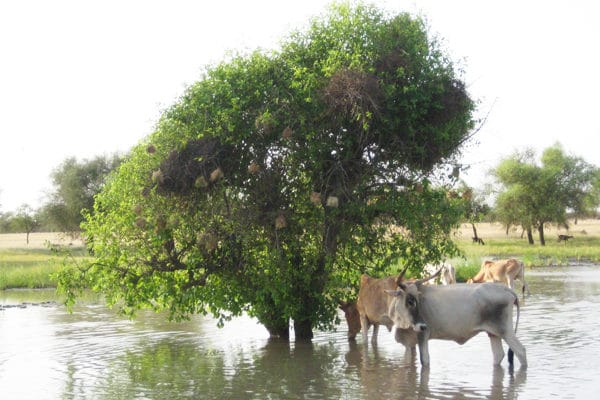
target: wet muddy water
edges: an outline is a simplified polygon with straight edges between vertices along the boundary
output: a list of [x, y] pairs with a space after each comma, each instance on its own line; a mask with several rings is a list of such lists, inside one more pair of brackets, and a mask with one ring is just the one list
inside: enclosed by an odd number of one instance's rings
[[571, 266], [529, 269], [525, 273], [531, 290], [521, 309], [518, 337], [527, 349], [529, 367], [523, 371], [516, 360], [515, 370], [509, 369], [505, 359], [501, 367], [493, 367], [489, 340], [485, 334], [478, 335], [462, 346], [452, 342], [430, 341], [431, 368], [422, 370], [417, 359], [405, 356], [404, 350], [384, 328], [380, 330], [379, 345], [365, 349], [360, 337], [353, 344], [346, 341], [346, 327], [344, 322], [333, 332], [319, 332], [311, 344], [286, 343], [268, 340], [267, 331], [250, 318], [237, 318], [220, 330], [212, 318], [198, 317], [183, 323], [168, 323], [163, 314], [143, 313], [134, 321], [124, 319], [104, 307], [100, 301], [88, 300], [79, 304], [70, 315], [50, 291], [0, 291], [0, 399], [301, 399], [597, 399], [600, 394], [600, 266]]

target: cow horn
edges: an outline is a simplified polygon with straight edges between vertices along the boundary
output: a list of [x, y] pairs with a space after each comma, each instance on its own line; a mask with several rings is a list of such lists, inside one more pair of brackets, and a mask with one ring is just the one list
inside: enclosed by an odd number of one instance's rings
[[408, 268], [408, 263], [400, 273], [396, 279], [396, 282], [397, 286], [402, 287], [403, 285], [402, 280], [404, 275]]
[[417, 280], [413, 283], [418, 286], [425, 282], [435, 278], [440, 274], [443, 268], [443, 266], [442, 266], [432, 275], [429, 276], [429, 277], [418, 280]]

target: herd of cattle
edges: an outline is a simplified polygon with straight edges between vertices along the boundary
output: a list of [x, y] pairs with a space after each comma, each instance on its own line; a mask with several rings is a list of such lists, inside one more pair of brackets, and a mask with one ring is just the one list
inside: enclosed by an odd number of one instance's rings
[[[522, 367], [527, 367], [526, 352], [516, 335], [520, 311], [518, 297], [514, 291], [516, 279], [523, 283], [523, 296], [530, 291], [525, 280], [523, 263], [515, 259], [485, 261], [478, 273], [465, 284], [456, 284], [454, 267], [446, 263], [439, 265], [427, 265], [424, 270], [430, 276], [416, 280], [403, 280], [405, 269], [397, 276], [378, 279], [362, 274], [357, 302], [340, 303], [340, 308], [344, 311], [348, 327], [348, 338], [353, 341], [361, 329], [364, 346], [368, 345], [368, 329], [373, 326], [371, 342], [376, 345], [379, 325], [385, 325], [390, 332], [394, 326], [395, 340], [406, 347], [406, 351], [414, 353], [418, 345], [421, 365], [429, 366], [428, 340], [432, 339], [453, 340], [461, 345], [480, 332], [486, 332], [490, 340], [495, 365], [499, 365], [504, 357], [504, 353], [501, 338], [509, 345], [508, 362], [513, 365], [513, 353], [517, 356]], [[512, 305], [517, 306], [517, 316], [513, 331]], [[439, 278], [442, 285], [433, 284]]]

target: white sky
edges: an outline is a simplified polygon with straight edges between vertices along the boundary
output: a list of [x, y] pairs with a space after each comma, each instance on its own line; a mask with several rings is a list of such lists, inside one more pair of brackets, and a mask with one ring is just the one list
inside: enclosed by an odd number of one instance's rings
[[[280, 39], [292, 29], [303, 26], [309, 17], [322, 13], [329, 1], [319, 0], [288, 1], [280, 0], [162, 1], [140, 0], [1, 0], [0, 5], [0, 212], [13, 210], [25, 203], [38, 208], [45, 200], [45, 195], [51, 187], [50, 172], [68, 157], [74, 156], [81, 160], [99, 155], [126, 151], [151, 132], [162, 110], [172, 104], [187, 86], [199, 78], [203, 66], [221, 61], [228, 51], [275, 47]], [[434, 33], [439, 35], [455, 61], [460, 61], [472, 96], [480, 101], [480, 115], [490, 114], [474, 143], [465, 150], [463, 162], [472, 166], [462, 177], [475, 188], [485, 182], [486, 171], [515, 150], [531, 147], [539, 151], [559, 141], [568, 152], [599, 166], [600, 108], [600, 3], [593, 0], [507, 0], [497, 1], [465, 0], [393, 1], [372, 1], [389, 12], [408, 11], [424, 15]]]

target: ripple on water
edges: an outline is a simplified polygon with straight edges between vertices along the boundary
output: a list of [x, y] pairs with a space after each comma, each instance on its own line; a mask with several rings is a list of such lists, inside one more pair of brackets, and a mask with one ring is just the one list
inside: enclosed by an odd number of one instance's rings
[[180, 324], [166, 323], [164, 315], [142, 312], [136, 320], [130, 321], [99, 305], [82, 305], [69, 315], [61, 306], [18, 309], [10, 308], [0, 311], [0, 398], [71, 398], [226, 398], [238, 399], [289, 398], [333, 398], [356, 399], [396, 398], [449, 399], [546, 399], [550, 398], [573, 399], [596, 398], [600, 344], [597, 336], [600, 313], [600, 273], [593, 268], [581, 268], [573, 273], [568, 269], [547, 271], [539, 270], [527, 276], [533, 293], [523, 301], [518, 336], [526, 347], [530, 367], [526, 370], [509, 371], [505, 360], [501, 368], [493, 368], [489, 340], [485, 334], [478, 335], [462, 346], [452, 342], [430, 341], [431, 368], [422, 370], [416, 357], [405, 357], [404, 350], [384, 328], [380, 330], [378, 346], [365, 346], [360, 337], [353, 344], [346, 339], [347, 330], [344, 322], [333, 332], [318, 332], [311, 344], [269, 341], [267, 331], [252, 318], [236, 318], [219, 330], [213, 318], [199, 317]]

